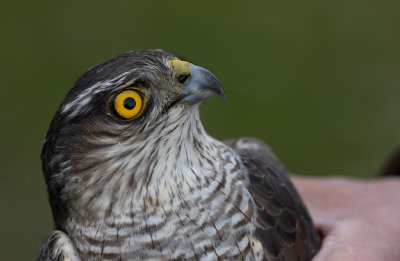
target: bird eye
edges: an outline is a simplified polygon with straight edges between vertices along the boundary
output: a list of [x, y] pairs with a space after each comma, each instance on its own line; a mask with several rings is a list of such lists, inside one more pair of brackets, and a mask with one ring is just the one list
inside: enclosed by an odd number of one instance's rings
[[127, 89], [114, 95], [111, 100], [110, 105], [111, 112], [116, 116], [121, 119], [126, 120], [130, 120], [136, 118], [142, 112], [144, 105], [144, 94], [140, 90], [136, 89]]

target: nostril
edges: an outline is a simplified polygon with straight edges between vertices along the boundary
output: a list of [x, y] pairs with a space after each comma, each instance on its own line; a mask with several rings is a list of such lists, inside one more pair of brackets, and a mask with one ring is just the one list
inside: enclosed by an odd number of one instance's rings
[[189, 78], [190, 74], [183, 74], [178, 77], [178, 82], [182, 84]]

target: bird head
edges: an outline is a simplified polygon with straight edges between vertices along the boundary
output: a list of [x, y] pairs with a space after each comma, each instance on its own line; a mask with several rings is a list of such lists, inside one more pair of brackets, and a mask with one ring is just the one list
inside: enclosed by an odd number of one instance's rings
[[142, 194], [156, 193], [151, 183], [173, 178], [171, 172], [179, 173], [177, 165], [194, 164], [190, 159], [190, 155], [206, 136], [198, 116], [198, 104], [215, 94], [225, 97], [221, 84], [213, 74], [205, 69], [192, 64], [162, 50], [142, 50], [123, 54], [92, 68], [80, 77], [61, 104], [52, 121], [43, 146], [41, 157], [51, 205], [56, 222], [60, 227], [63, 218], [67, 217], [71, 209], [87, 209], [92, 213], [110, 211], [128, 195], [137, 199]]

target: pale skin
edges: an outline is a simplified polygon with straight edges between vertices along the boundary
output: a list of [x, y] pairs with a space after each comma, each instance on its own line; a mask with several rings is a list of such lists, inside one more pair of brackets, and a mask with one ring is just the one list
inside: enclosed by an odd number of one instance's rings
[[293, 176], [292, 180], [302, 197], [311, 215], [318, 230], [323, 238], [322, 247], [312, 261], [379, 261], [388, 260], [393, 261], [400, 260], [400, 177], [393, 177], [379, 178], [366, 181], [338, 177], [320, 178]]

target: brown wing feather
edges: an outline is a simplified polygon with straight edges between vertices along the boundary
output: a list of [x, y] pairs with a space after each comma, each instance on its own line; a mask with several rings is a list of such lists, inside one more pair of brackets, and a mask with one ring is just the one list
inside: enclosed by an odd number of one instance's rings
[[265, 143], [259, 140], [252, 138], [240, 138], [242, 139], [224, 141], [224, 143], [234, 149], [240, 156], [249, 173], [250, 181], [249, 189], [256, 203], [258, 215], [257, 219], [258, 225], [254, 236], [261, 243], [264, 253], [264, 260], [310, 260], [316, 253], [320, 246], [320, 239], [314, 227], [311, 219], [299, 195], [289, 179], [288, 172]]
[[390, 176], [395, 175], [400, 176], [400, 147], [398, 147], [397, 150], [394, 151], [386, 161], [385, 163], [378, 174], [378, 176]]
[[43, 240], [37, 252], [34, 261], [53, 261], [55, 260], [60, 261], [66, 260], [75, 261], [81, 260], [72, 242], [68, 236], [64, 232], [56, 230], [47, 235]]

